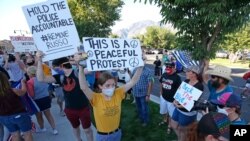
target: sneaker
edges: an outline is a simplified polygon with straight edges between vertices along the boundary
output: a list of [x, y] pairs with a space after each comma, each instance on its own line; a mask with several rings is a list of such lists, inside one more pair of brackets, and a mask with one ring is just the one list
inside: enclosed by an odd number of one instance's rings
[[135, 100], [133, 100], [131, 104], [135, 104]]
[[167, 125], [167, 122], [165, 121], [160, 121], [162, 122], [158, 123], [158, 126]]
[[36, 131], [38, 133], [46, 132], [48, 130], [46, 128], [42, 128], [41, 130], [41, 128], [37, 128]]
[[64, 111], [61, 111], [60, 114], [60, 116], [65, 116], [65, 115]]
[[241, 95], [241, 96], [242, 99], [246, 99], [247, 97], [243, 95]]
[[55, 129], [53, 129], [53, 134], [56, 135], [58, 134], [58, 131]]

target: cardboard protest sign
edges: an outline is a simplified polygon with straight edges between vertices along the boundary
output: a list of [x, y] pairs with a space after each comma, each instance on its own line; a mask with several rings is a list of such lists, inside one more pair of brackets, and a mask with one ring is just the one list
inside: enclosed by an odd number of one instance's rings
[[68, 5], [66, 0], [50, 0], [45, 2], [34, 4], [35, 5], [24, 6], [23, 9], [25, 16], [37, 47], [37, 48], [45, 53], [45, 58], [44, 56], [43, 61], [53, 60], [58, 58], [67, 56], [72, 55], [77, 52], [77, 46], [79, 46], [80, 42], [79, 38], [74, 22], [70, 13]]
[[131, 68], [139, 67], [144, 65], [144, 63], [142, 59], [142, 53], [140, 44], [139, 40], [135, 39], [126, 39], [104, 38], [83, 38], [83, 42], [84, 50], [88, 55], [87, 64], [87, 68], [89, 71], [108, 70], [114, 69]]
[[34, 43], [34, 41], [32, 37], [22, 36], [10, 36], [11, 43], [14, 47], [14, 51], [17, 52], [28, 52], [37, 51], [37, 49]]
[[180, 86], [174, 96], [174, 99], [180, 103], [183, 107], [189, 111], [191, 110], [194, 104], [194, 101], [197, 101], [201, 95], [202, 93], [203, 92], [198, 89], [192, 86], [185, 82], [182, 82]]

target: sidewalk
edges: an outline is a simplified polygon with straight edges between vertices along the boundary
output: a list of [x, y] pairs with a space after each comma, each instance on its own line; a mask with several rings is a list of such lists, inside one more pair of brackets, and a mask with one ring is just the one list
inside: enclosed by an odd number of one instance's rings
[[[54, 118], [57, 130], [59, 131], [58, 135], [54, 135], [52, 134], [52, 130], [45, 116], [43, 116], [44, 118], [45, 128], [47, 128], [47, 131], [42, 133], [33, 133], [34, 141], [76, 141], [75, 137], [74, 137], [72, 129], [73, 129], [70, 124], [65, 115], [63, 118], [59, 113], [59, 108], [57, 104], [56, 105], [56, 101], [55, 97], [52, 101], [52, 103], [51, 112]], [[87, 141], [87, 140], [81, 126], [81, 133], [82, 139], [83, 141]], [[35, 116], [32, 116], [32, 121], [36, 124], [36, 128], [38, 128], [39, 127], [37, 123], [36, 118]], [[96, 135], [96, 130], [94, 126], [92, 126], [92, 127], [94, 134], [94, 139]]]
[[[51, 112], [54, 117], [55, 123], [56, 123], [56, 127], [59, 133], [58, 135], [54, 135], [52, 134], [52, 130], [47, 120], [44, 115], [44, 120], [45, 126], [47, 129], [47, 131], [42, 133], [33, 133], [34, 141], [76, 141], [73, 134], [72, 128], [65, 115], [64, 117], [60, 116], [59, 112], [59, 108], [57, 104], [56, 103], [56, 99], [53, 99], [52, 104]], [[151, 96], [150, 97], [151, 101], [152, 101], [159, 104], [160, 99], [159, 98], [159, 97], [153, 95]], [[87, 141], [87, 140], [83, 131], [81, 127], [81, 133], [82, 139], [83, 141]], [[36, 127], [39, 127], [37, 123], [36, 118], [34, 115], [32, 118], [33, 123], [35, 121]], [[96, 130], [94, 126], [92, 124], [92, 128], [94, 133], [94, 139], [96, 135]]]

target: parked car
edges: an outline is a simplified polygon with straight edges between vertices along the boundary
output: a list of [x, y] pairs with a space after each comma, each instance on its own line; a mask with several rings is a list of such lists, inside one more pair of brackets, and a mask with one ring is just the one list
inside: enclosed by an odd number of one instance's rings
[[146, 54], [158, 54], [159, 52], [159, 51], [154, 49], [150, 49], [146, 51]]
[[217, 51], [216, 54], [216, 56], [214, 57], [221, 58], [228, 58], [229, 56], [227, 52], [222, 50], [221, 51]]
[[147, 50], [146, 53], [147, 54], [156, 54], [151, 50]]

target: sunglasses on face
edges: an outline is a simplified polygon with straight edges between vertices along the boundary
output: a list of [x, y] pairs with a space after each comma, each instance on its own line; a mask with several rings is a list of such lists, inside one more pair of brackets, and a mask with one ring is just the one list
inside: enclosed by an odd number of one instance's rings
[[212, 79], [218, 78], [218, 76], [212, 75], [211, 76]]
[[174, 68], [171, 66], [166, 66], [166, 68]]
[[226, 106], [222, 105], [217, 105], [218, 107], [222, 109], [223, 108]]

